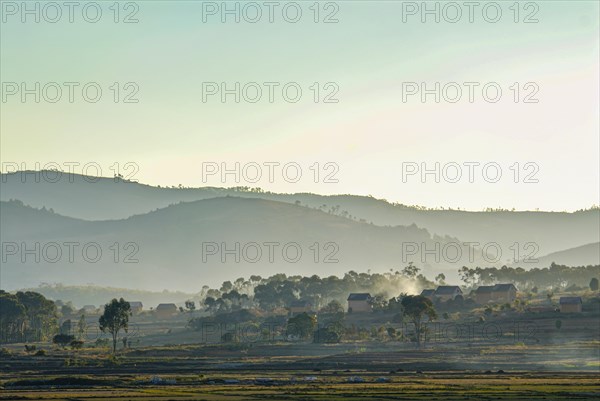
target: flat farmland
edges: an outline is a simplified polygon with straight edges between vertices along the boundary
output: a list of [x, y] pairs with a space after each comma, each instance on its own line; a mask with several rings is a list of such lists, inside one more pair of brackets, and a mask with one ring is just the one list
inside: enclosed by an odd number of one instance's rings
[[[289, 400], [332, 400], [341, 399], [364, 400], [518, 400], [596, 400], [600, 394], [600, 380], [595, 373], [520, 373], [483, 375], [466, 372], [433, 372], [426, 374], [406, 374], [388, 378], [389, 382], [376, 382], [381, 376], [376, 372], [347, 372], [340, 374], [314, 375], [314, 372], [289, 371], [284, 374], [263, 375], [258, 379], [250, 372], [213, 373], [208, 379], [191, 376], [178, 377], [183, 382], [176, 384], [160, 384], [144, 383], [127, 376], [107, 376], [97, 380], [97, 384], [85, 387], [76, 385], [42, 385], [34, 389], [26, 386], [4, 389], [0, 398], [4, 400], [66, 399], [75, 400], [106, 400], [110, 399], [147, 400], [237, 400], [266, 399]], [[366, 382], [350, 383], [351, 378], [359, 377]]]
[[263, 399], [286, 400], [334, 400], [338, 399], [371, 400], [592, 400], [600, 398], [600, 378], [598, 362], [598, 342], [593, 342], [527, 346], [512, 345], [492, 346], [488, 344], [465, 347], [439, 345], [418, 350], [413, 347], [404, 348], [384, 343], [366, 343], [357, 349], [355, 344], [320, 345], [316, 344], [263, 344], [247, 348], [236, 345], [198, 345], [151, 347], [127, 350], [112, 358], [105, 350], [90, 348], [76, 351], [54, 349], [45, 356], [36, 356], [14, 351], [11, 356], [0, 359], [1, 400], [67, 399], [72, 400], [242, 400]]
[[[492, 321], [489, 327], [502, 327], [502, 336], [458, 336], [454, 330], [432, 330], [430, 340], [419, 349], [413, 343], [400, 341], [346, 341], [336, 344], [316, 344], [309, 341], [278, 341], [246, 343], [197, 343], [203, 336], [184, 327], [162, 323], [143, 325], [138, 345], [125, 349], [120, 348], [114, 357], [106, 346], [87, 344], [81, 349], [62, 348], [46, 343], [36, 343], [37, 352], [26, 352], [24, 344], [9, 344], [0, 358], [0, 400], [35, 400], [39, 399], [98, 400], [118, 399], [133, 400], [334, 400], [338, 399], [367, 400], [594, 400], [600, 398], [600, 343], [596, 315], [565, 318], [562, 327], [556, 328], [556, 316], [531, 315], [519, 326], [511, 319]], [[523, 328], [515, 335], [516, 326]], [[35, 354], [44, 349], [43, 355]]]

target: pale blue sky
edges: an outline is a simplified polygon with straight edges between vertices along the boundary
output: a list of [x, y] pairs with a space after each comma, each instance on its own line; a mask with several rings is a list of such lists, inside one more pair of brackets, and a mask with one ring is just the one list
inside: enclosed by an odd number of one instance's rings
[[[235, 181], [202, 183], [202, 162], [298, 162], [304, 169], [303, 179], [293, 184], [277, 178], [275, 182], [238, 183], [280, 192], [299, 192], [368, 194], [407, 204], [481, 209], [487, 207], [557, 210], [573, 210], [599, 203], [599, 14], [597, 1], [538, 1], [537, 24], [513, 23], [512, 1], [501, 1], [503, 15], [499, 23], [487, 23], [477, 11], [474, 23], [460, 22], [421, 23], [416, 15], [402, 23], [402, 1], [340, 1], [336, 24], [313, 23], [310, 7], [315, 1], [300, 2], [304, 15], [298, 24], [286, 23], [277, 12], [275, 23], [221, 23], [216, 15], [202, 22], [202, 1], [139, 1], [138, 24], [112, 23], [111, 2], [102, 2], [104, 15], [98, 24], [86, 23], [77, 12], [75, 23], [21, 23], [18, 16], [8, 16], [1, 28], [1, 82], [98, 82], [105, 91], [99, 103], [60, 101], [54, 104], [18, 101], [18, 95], [2, 103], [2, 147], [0, 153], [3, 162], [24, 162], [32, 169], [35, 162], [98, 162], [109, 176], [112, 163], [132, 161], [140, 166], [136, 179], [154, 185], [235, 186]], [[304, 90], [301, 101], [292, 105], [284, 101], [249, 103], [202, 102], [202, 81], [225, 82], [298, 82]], [[402, 183], [402, 162], [471, 162], [499, 162], [504, 178], [494, 185], [476, 176], [476, 183], [421, 183], [417, 178]], [[413, 101], [402, 103], [402, 82], [498, 82], [504, 91], [499, 103], [486, 103], [479, 95], [473, 104], [463, 100], [455, 104]], [[308, 87], [314, 82], [335, 82], [339, 87], [338, 104], [313, 103]], [[112, 103], [109, 87], [113, 82], [139, 84], [138, 104]], [[317, 162], [337, 162], [339, 184], [313, 183], [309, 166]], [[515, 162], [538, 164], [537, 184], [514, 183], [509, 167]], [[513, 103], [510, 87], [514, 82], [538, 84], [537, 104]]]

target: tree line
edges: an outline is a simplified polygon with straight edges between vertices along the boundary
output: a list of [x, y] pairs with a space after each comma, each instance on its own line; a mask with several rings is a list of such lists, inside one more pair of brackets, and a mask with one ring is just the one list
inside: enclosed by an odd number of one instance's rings
[[58, 327], [58, 313], [55, 303], [38, 293], [30, 291], [20, 291], [15, 294], [11, 294], [0, 289], [0, 342], [15, 342], [44, 341], [49, 339], [56, 331]]
[[420, 273], [420, 269], [411, 263], [400, 271], [396, 270], [383, 273], [359, 273], [352, 271], [345, 273], [343, 277], [331, 276], [321, 278], [317, 275], [307, 276], [278, 274], [265, 278], [253, 274], [249, 279], [239, 278], [233, 282], [225, 281], [219, 289], [212, 289], [207, 286], [203, 287], [199, 295], [205, 309], [215, 314], [232, 312], [243, 309], [256, 308], [271, 311], [281, 308], [288, 308], [291, 303], [300, 299], [310, 302], [313, 308], [321, 309], [334, 300], [345, 302], [349, 293], [358, 292], [367, 292], [372, 294], [376, 300], [385, 299], [403, 292], [410, 292], [419, 291], [424, 288], [436, 285]]
[[475, 287], [481, 285], [488, 285], [498, 283], [512, 283], [521, 290], [526, 290], [535, 288], [544, 289], [554, 289], [558, 290], [567, 288], [571, 286], [587, 287], [592, 279], [600, 277], [600, 265], [595, 265], [572, 267], [553, 263], [547, 268], [534, 268], [526, 270], [520, 267], [511, 267], [503, 266], [499, 268], [493, 267], [479, 267], [471, 268], [464, 266], [459, 270], [460, 277], [467, 287]]

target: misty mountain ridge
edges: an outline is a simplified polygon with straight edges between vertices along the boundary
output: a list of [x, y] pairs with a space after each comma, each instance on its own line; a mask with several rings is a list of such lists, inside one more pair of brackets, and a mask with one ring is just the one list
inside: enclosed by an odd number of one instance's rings
[[537, 258], [537, 262], [532, 264], [530, 263], [522, 263], [521, 266], [526, 267], [546, 267], [553, 263], [561, 265], [578, 266], [596, 265], [600, 263], [600, 242], [596, 242], [557, 252]]
[[[386, 227], [360, 222], [297, 205], [261, 199], [226, 197], [177, 204], [145, 214], [118, 220], [88, 221], [62, 216], [47, 210], [34, 209], [17, 201], [0, 203], [1, 232], [4, 243], [11, 243], [18, 249], [4, 250], [2, 275], [3, 285], [10, 283], [11, 287], [35, 286], [40, 282], [60, 282], [64, 284], [92, 283], [104, 286], [114, 286], [124, 282], [135, 282], [143, 288], [171, 288], [192, 291], [205, 283], [215, 284], [251, 273], [271, 275], [276, 273], [334, 275], [353, 270], [387, 271], [391, 268], [401, 268], [411, 261], [431, 274], [440, 270], [452, 276], [461, 264], [467, 263], [468, 250], [454, 265], [432, 259], [423, 263], [420, 252], [405, 253], [402, 243], [431, 248], [449, 243], [461, 243], [457, 238], [433, 236], [426, 230], [415, 225]], [[74, 261], [67, 260], [67, 248], [62, 246], [63, 257], [55, 263], [42, 256], [38, 262], [22, 248], [33, 249], [37, 241], [41, 247], [50, 243], [62, 244], [69, 241], [78, 243]], [[85, 244], [98, 244], [104, 257], [91, 263], [79, 253]], [[479, 252], [475, 252], [477, 263], [483, 263]], [[257, 260], [257, 246], [262, 254]], [[283, 254], [287, 245], [291, 251]], [[296, 258], [297, 248], [301, 257]]]
[[[481, 249], [463, 249], [461, 259], [449, 261], [421, 252], [452, 244], [463, 243], [458, 238], [434, 236], [426, 230], [415, 225], [407, 226], [382, 227], [292, 204], [261, 199], [226, 197], [179, 203], [148, 213], [118, 220], [88, 221], [62, 216], [51, 211], [29, 207], [18, 201], [0, 203], [1, 232], [4, 243], [12, 243], [32, 250], [36, 241], [41, 244], [73, 242], [78, 243], [74, 261], [67, 260], [65, 247], [61, 246], [63, 257], [57, 262], [49, 262], [43, 257], [37, 262], [21, 248], [9, 254], [3, 249], [2, 282], [16, 288], [36, 286], [41, 282], [60, 282], [67, 285], [90, 283], [103, 286], [117, 286], [124, 282], [135, 282], [140, 288], [151, 289], [173, 288], [193, 292], [206, 283], [214, 285], [233, 278], [250, 274], [270, 275], [279, 273], [296, 274], [340, 275], [349, 270], [387, 271], [392, 268], [399, 269], [412, 261], [430, 277], [442, 271], [450, 279], [457, 281], [457, 270], [462, 266], [489, 266], [489, 257], [481, 253]], [[92, 262], [85, 260], [79, 252], [86, 243], [100, 246], [104, 258]], [[302, 258], [295, 262], [294, 253], [286, 259], [282, 251], [285, 244], [293, 244], [301, 250]], [[268, 260], [266, 243], [276, 243], [273, 261]], [[254, 261], [254, 251], [258, 246], [263, 254], [259, 261]], [[419, 249], [404, 248], [402, 244], [408, 244]], [[250, 252], [244, 257], [246, 244]], [[503, 260], [495, 265], [509, 264]]]
[[352, 220], [372, 223], [379, 226], [409, 226], [414, 224], [435, 235], [459, 238], [463, 241], [476, 242], [481, 246], [497, 243], [505, 250], [515, 246], [523, 253], [527, 244], [533, 243], [537, 249], [535, 257], [600, 241], [600, 210], [592, 209], [570, 213], [564, 212], [498, 211], [474, 212], [454, 210], [430, 210], [391, 203], [370, 197], [350, 195], [321, 195], [308, 193], [282, 194], [245, 189], [204, 187], [200, 188], [163, 188], [117, 179], [62, 173], [58, 182], [50, 182], [42, 179], [36, 182], [32, 175], [41, 172], [25, 173], [1, 174], [0, 200], [18, 199], [36, 208], [47, 207], [60, 214], [85, 220], [100, 220], [121, 219], [150, 212], [177, 203], [230, 196], [270, 200], [294, 204], [298, 203]]
[[[558, 212], [471, 212], [452, 210], [428, 210], [395, 204], [369, 197], [349, 195], [281, 194], [244, 189], [206, 188], [186, 189], [154, 187], [122, 180], [62, 173], [57, 183], [29, 178], [23, 183], [21, 173], [1, 175], [1, 192], [0, 217], [3, 242], [25, 243], [25, 248], [40, 244], [75, 242], [79, 245], [74, 260], [66, 260], [66, 254], [73, 250], [61, 248], [62, 256], [58, 262], [39, 256], [46, 248], [37, 251], [39, 262], [24, 249], [3, 249], [2, 285], [14, 288], [37, 286], [40, 282], [60, 282], [66, 284], [92, 283], [103, 286], [118, 286], [124, 282], [136, 282], [139, 288], [152, 289], [172, 288], [193, 291], [208, 280], [212, 285], [252, 272], [263, 275], [280, 273], [329, 275], [340, 274], [352, 269], [382, 271], [400, 268], [412, 261], [431, 277], [442, 271], [450, 279], [458, 279], [456, 271], [463, 266], [486, 266], [519, 265], [525, 268], [546, 266], [553, 262], [569, 265], [600, 264], [600, 256], [593, 245], [599, 243], [600, 210], [594, 209], [572, 213]], [[82, 256], [82, 247], [97, 243], [102, 257], [91, 262]], [[519, 263], [526, 257], [538, 259], [537, 263]], [[298, 250], [302, 256], [296, 261], [293, 252]]]

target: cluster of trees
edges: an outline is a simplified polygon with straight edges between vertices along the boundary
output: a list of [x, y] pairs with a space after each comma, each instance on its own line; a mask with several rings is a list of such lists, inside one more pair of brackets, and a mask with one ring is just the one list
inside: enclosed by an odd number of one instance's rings
[[53, 343], [58, 345], [64, 348], [68, 345], [69, 345], [74, 349], [78, 349], [82, 347], [84, 342], [82, 340], [76, 339], [75, 335], [65, 334], [56, 334], [53, 339]]
[[[344, 322], [343, 308], [341, 310], [334, 305], [329, 306], [323, 309], [324, 313], [317, 315], [302, 313], [288, 319], [286, 327], [286, 334], [303, 339], [313, 338], [313, 342], [324, 343], [337, 343], [343, 338], [345, 334], [354, 329], [345, 327]], [[414, 330], [411, 336], [419, 347], [420, 346], [426, 330], [425, 323], [437, 319], [437, 313], [431, 300], [425, 297], [418, 295], [403, 295], [392, 299], [397, 302], [400, 313], [402, 315], [401, 320], [411, 323]], [[396, 337], [395, 329], [389, 327], [386, 333], [389, 337]], [[321, 327], [317, 329], [317, 323], [320, 319]]]
[[15, 294], [11, 294], [0, 289], [0, 342], [8, 343], [13, 342], [42, 341], [48, 340], [57, 331], [58, 325], [58, 314], [56, 306], [52, 301], [47, 299], [42, 295], [38, 293], [29, 291], [24, 292], [20, 291]]
[[[274, 311], [287, 309], [293, 302], [302, 299], [310, 302], [315, 311], [322, 310], [333, 300], [344, 303], [348, 294], [354, 292], [367, 292], [373, 295], [371, 302], [374, 311], [400, 312], [400, 297], [389, 296], [405, 289], [431, 288], [445, 284], [445, 275], [439, 274], [433, 283], [420, 273], [420, 269], [411, 263], [400, 271], [392, 271], [384, 273], [357, 273], [351, 270], [342, 277], [332, 276], [322, 278], [316, 275], [310, 276], [287, 276], [283, 274], [277, 274], [267, 278], [254, 275], [247, 279], [239, 278], [233, 282], [227, 281], [218, 289], [211, 289], [205, 285], [200, 295], [204, 309], [214, 315], [233, 312], [246, 309], [259, 309], [265, 311]], [[520, 290], [557, 289], [566, 289], [574, 286], [589, 287], [596, 277], [600, 277], [600, 266], [587, 266], [573, 267], [553, 264], [547, 268], [535, 268], [528, 270], [518, 267], [461, 267], [459, 273], [466, 286], [471, 288], [498, 283], [514, 283]], [[473, 300], [460, 298], [460, 299], [435, 306], [454, 309], [472, 305]]]
[[[396, 340], [402, 338], [411, 340], [419, 347], [426, 332], [426, 323], [437, 319], [437, 313], [431, 299], [418, 295], [401, 295], [390, 300], [390, 307], [398, 312], [398, 319], [394, 319], [394, 323], [408, 323], [409, 332], [399, 332], [393, 327], [382, 327], [369, 329], [346, 324], [343, 306], [338, 301], [333, 300], [320, 309], [318, 313], [301, 313], [287, 318], [283, 315], [264, 314], [259, 311], [243, 309], [210, 317], [193, 317], [188, 324], [189, 328], [196, 331], [208, 331], [213, 334], [218, 332], [217, 327], [228, 329], [235, 328], [234, 332], [227, 331], [221, 337], [221, 341], [228, 342], [239, 342], [238, 332], [259, 333], [259, 337], [263, 340], [270, 341], [279, 336], [292, 340], [299, 340], [312, 341], [316, 343], [337, 343], [346, 338], [388, 338]], [[238, 325], [244, 329], [239, 330]], [[252, 335], [253, 340], [257, 339]]]
[[505, 282], [509, 282], [514, 284], [521, 290], [536, 288], [559, 289], [563, 289], [574, 285], [576, 286], [587, 287], [592, 279], [600, 276], [600, 265], [572, 267], [552, 263], [550, 267], [546, 268], [534, 268], [527, 270], [520, 267], [512, 267], [502, 266], [501, 268], [491, 267], [483, 267], [470, 268], [463, 266], [459, 271], [460, 277], [466, 286], [470, 287]]
[[287, 308], [294, 301], [302, 299], [310, 302], [315, 309], [320, 309], [327, 306], [333, 299], [344, 303], [348, 294], [354, 292], [368, 292], [374, 295], [374, 309], [387, 308], [387, 301], [391, 294], [396, 294], [403, 289], [429, 287], [435, 285], [419, 272], [419, 268], [410, 264], [401, 271], [392, 271], [384, 273], [358, 273], [351, 270], [342, 277], [332, 276], [322, 278], [316, 275], [308, 277], [279, 274], [266, 278], [254, 275], [248, 279], [240, 278], [232, 282], [228, 281], [224, 282], [220, 289], [211, 289], [205, 286], [200, 294], [205, 308], [214, 314], [227, 313], [241, 309], [256, 308], [271, 311], [281, 308]]
[[[229, 292], [225, 292], [219, 297], [207, 296], [204, 301], [205, 310], [214, 314], [231, 312], [243, 309], [246, 309], [252, 305], [249, 296], [246, 294], [241, 294], [236, 290], [230, 290]], [[186, 301], [186, 308], [188, 303], [192, 301]]]
[[[66, 320], [59, 329], [58, 322], [58, 312], [56, 304], [39, 293], [28, 291], [12, 294], [0, 289], [0, 343], [49, 341], [51, 339], [56, 344], [63, 347], [69, 345], [74, 348], [80, 348], [83, 344], [83, 336], [86, 324], [85, 316], [81, 315], [77, 327], [78, 338], [71, 334], [71, 320]], [[112, 335], [113, 351], [116, 351], [119, 333], [123, 331], [127, 332], [129, 319], [131, 312], [130, 304], [122, 298], [113, 300], [105, 305], [104, 312], [99, 319], [99, 329]], [[36, 349], [26, 346], [27, 351]]]
[[[129, 317], [132, 315], [130, 303], [121, 298], [118, 300], [115, 298], [104, 306], [104, 311], [99, 320], [99, 328], [102, 332], [109, 333], [112, 338], [112, 343], [113, 353], [116, 352], [120, 331], [128, 332], [129, 324]], [[80, 348], [84, 345], [83, 337], [87, 324], [85, 319], [85, 315], [81, 315], [77, 327], [77, 337], [71, 333], [71, 320], [66, 320], [61, 327], [61, 332], [53, 337], [53, 343], [63, 347], [69, 345], [75, 349]], [[127, 342], [127, 338], [123, 336], [123, 346], [126, 347]]]

